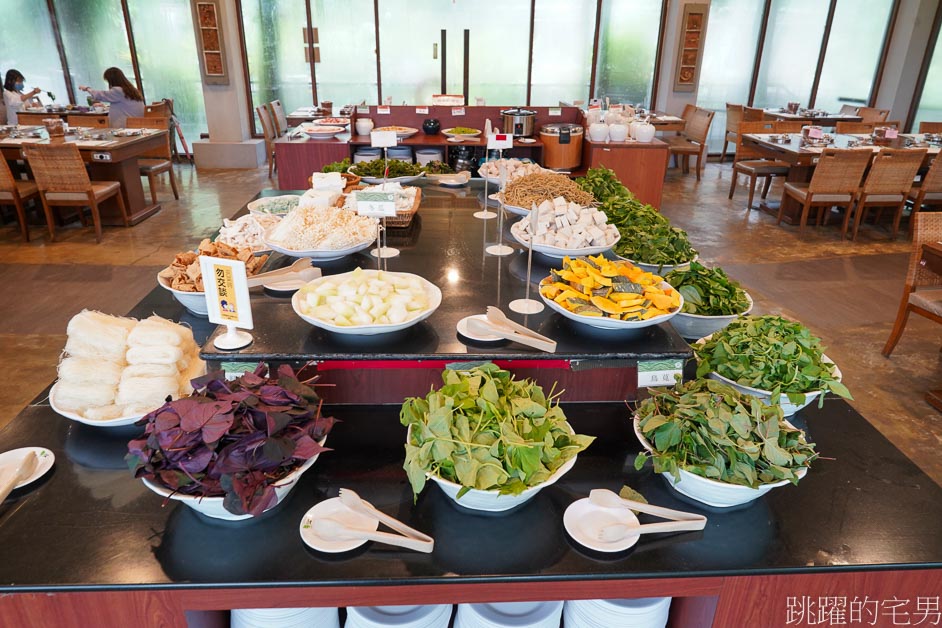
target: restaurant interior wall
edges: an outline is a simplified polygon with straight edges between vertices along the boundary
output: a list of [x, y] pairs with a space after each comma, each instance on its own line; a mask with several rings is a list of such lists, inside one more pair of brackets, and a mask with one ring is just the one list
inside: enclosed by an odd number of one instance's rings
[[[664, 44], [661, 51], [660, 76], [658, 82], [658, 95], [656, 99], [659, 109], [678, 115], [683, 112], [686, 105], [697, 105], [699, 86], [695, 86], [694, 91], [684, 92], [674, 91], [674, 75], [679, 47], [679, 39], [681, 35], [685, 5], [690, 4], [706, 5], [708, 14], [714, 0], [683, 0], [679, 2], [668, 2], [668, 14], [665, 27]], [[701, 34], [708, 40], [711, 26], [708, 19], [705, 24], [705, 32]]]

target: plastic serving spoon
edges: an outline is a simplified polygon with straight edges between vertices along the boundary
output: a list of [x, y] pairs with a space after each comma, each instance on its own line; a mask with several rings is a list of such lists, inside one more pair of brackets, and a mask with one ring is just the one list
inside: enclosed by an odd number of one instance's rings
[[350, 489], [341, 488], [339, 492], [339, 498], [342, 503], [349, 508], [354, 511], [382, 522], [390, 528], [408, 537], [429, 543], [434, 543], [434, 539], [427, 535], [376, 509], [373, 505], [359, 497], [359, 495]]
[[17, 469], [8, 477], [7, 481], [0, 486], [0, 504], [18, 484], [33, 474], [38, 464], [38, 459], [34, 451], [30, 451], [22, 461]]
[[599, 540], [607, 542], [616, 541], [627, 536], [654, 533], [689, 531], [695, 531], [704, 529], [708, 519], [702, 515], [669, 509], [624, 499], [608, 489], [592, 489], [589, 498], [590, 502], [598, 506], [609, 508], [625, 508], [668, 519], [672, 521], [638, 525], [629, 525], [621, 523], [610, 524], [599, 529], [598, 536]]

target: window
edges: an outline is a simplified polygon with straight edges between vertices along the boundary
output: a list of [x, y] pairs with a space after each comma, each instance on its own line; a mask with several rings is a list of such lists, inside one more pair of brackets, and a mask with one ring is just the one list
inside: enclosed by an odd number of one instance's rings
[[331, 100], [337, 105], [362, 102], [373, 103], [377, 101], [375, 24], [372, 0], [312, 0], [311, 5], [313, 27], [317, 29], [318, 36], [319, 62], [315, 64], [318, 100]]
[[597, 3], [593, 0], [537, 0], [535, 4], [533, 56], [530, 104], [536, 106], [555, 106], [561, 101], [570, 102], [587, 99], [589, 93], [593, 44]]
[[[182, 35], [193, 31], [192, 16], [189, 0], [127, 0], [133, 31], [135, 44], [146, 100], [150, 102], [168, 98], [174, 100], [174, 113], [180, 122], [188, 142], [192, 144], [206, 128], [206, 118], [195, 38]], [[180, 33], [173, 41], [173, 54], [168, 54], [166, 33]]]
[[4, 79], [7, 70], [16, 68], [25, 77], [25, 92], [37, 86], [44, 91], [40, 96], [44, 103], [49, 104], [50, 100], [45, 92], [52, 92], [56, 97], [56, 102], [68, 104], [69, 98], [46, 4], [37, 2], [22, 2], [22, 0], [0, 0], [0, 13], [8, 17], [15, 16], [15, 19], [0, 19], [0, 41], [4, 44], [0, 49], [0, 81]]
[[931, 121], [935, 122], [942, 121], [942, 41], [942, 37], [937, 36], [936, 45], [928, 69], [913, 123], [912, 129], [917, 132], [920, 121]]
[[840, 110], [842, 105], [867, 106], [875, 74], [880, 58], [889, 18], [893, 5], [893, 0], [838, 0], [828, 42], [814, 107], [831, 112]]
[[596, 85], [594, 97], [601, 98], [610, 97], [613, 102], [650, 104], [660, 27], [661, 2], [649, 0], [606, 0], [602, 5], [602, 12], [598, 56], [596, 64]]
[[726, 114], [725, 103], [747, 104], [762, 17], [763, 3], [752, 0], [711, 0], [697, 99], [698, 106], [716, 111], [708, 139], [708, 150], [716, 152], [721, 151], [725, 136]]
[[790, 101], [798, 101], [805, 107], [809, 103], [828, 11], [829, 3], [821, 0], [773, 0], [770, 11], [754, 102], [755, 107], [783, 107]]
[[[76, 91], [80, 85], [87, 85], [95, 89], [107, 89], [107, 85], [103, 79], [103, 72], [110, 67], [119, 67], [125, 74], [131, 83], [135, 83], [133, 68], [122, 7], [119, 0], [86, 0], [82, 2], [70, 2], [59, 0], [54, 3], [62, 39], [73, 84]], [[81, 101], [86, 94], [77, 92], [75, 97]]]

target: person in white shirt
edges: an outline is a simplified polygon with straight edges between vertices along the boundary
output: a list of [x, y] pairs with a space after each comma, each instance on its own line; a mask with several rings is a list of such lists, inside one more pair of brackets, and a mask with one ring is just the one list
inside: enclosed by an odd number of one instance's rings
[[104, 73], [103, 78], [108, 84], [109, 90], [95, 90], [87, 86], [79, 86], [80, 90], [87, 92], [94, 101], [110, 103], [109, 123], [112, 128], [123, 128], [128, 117], [143, 117], [145, 110], [142, 94], [128, 80], [122, 70], [116, 67], [110, 67]]
[[29, 92], [23, 93], [25, 79], [21, 73], [15, 69], [9, 69], [5, 75], [3, 96], [6, 109], [7, 124], [18, 124], [17, 117], [18, 113], [25, 103], [35, 98], [42, 91], [38, 87], [33, 89]]

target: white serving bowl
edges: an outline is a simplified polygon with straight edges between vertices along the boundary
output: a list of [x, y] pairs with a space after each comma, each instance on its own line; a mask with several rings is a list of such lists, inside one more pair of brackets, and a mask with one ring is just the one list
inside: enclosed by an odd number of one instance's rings
[[303, 258], [310, 258], [314, 260], [325, 261], [336, 260], [369, 248], [375, 241], [375, 237], [350, 247], [343, 249], [323, 249], [301, 250], [288, 249], [269, 241], [266, 234], [265, 245], [272, 250], [290, 257]]
[[[680, 479], [676, 479], [669, 473], [665, 472], [659, 473], [672, 487], [680, 493], [692, 499], [710, 506], [723, 508], [741, 505], [755, 500], [775, 488], [791, 484], [790, 480], [783, 480], [772, 483], [762, 484], [757, 488], [723, 482], [703, 477], [681, 469], [679, 473]], [[653, 454], [655, 450], [642, 433], [640, 427], [640, 421], [636, 415], [633, 421], [635, 435], [645, 449]], [[807, 473], [807, 467], [795, 471], [799, 478], [803, 478]]]
[[461, 134], [453, 132], [455, 128], [450, 128], [448, 129], [442, 130], [442, 134], [450, 138], [455, 138], [470, 139], [477, 138], [481, 135], [482, 131], [478, 130], [473, 133], [461, 133]]
[[[576, 257], [600, 254], [611, 249], [620, 239], [620, 233], [610, 244], [603, 246], [594, 246], [572, 249], [561, 248], [543, 244], [532, 244], [533, 250], [546, 256], [561, 259], [567, 256], [572, 257]], [[516, 222], [511, 227], [511, 233], [518, 243], [525, 247], [529, 247], [529, 243], [522, 238], [523, 230], [520, 222]]]
[[204, 292], [186, 292], [173, 289], [168, 281], [158, 275], [157, 281], [159, 286], [171, 292], [176, 300], [184, 306], [187, 310], [196, 315], [204, 317], [208, 317], [208, 309]]
[[65, 410], [58, 406], [55, 400], [58, 381], [50, 388], [49, 399], [49, 403], [54, 412], [64, 417], [77, 422], [96, 427], [110, 428], [111, 427], [120, 427], [130, 425], [138, 421], [144, 415], [132, 415], [99, 421], [88, 419], [83, 416], [71, 411]]
[[[177, 501], [210, 518], [233, 521], [248, 519], [254, 516], [249, 514], [237, 515], [226, 510], [223, 505], [224, 497], [203, 497], [187, 495], [174, 491], [145, 478], [141, 478], [145, 486], [159, 495]], [[267, 512], [281, 503], [297, 483], [305, 471], [311, 467], [321, 454], [317, 454], [306, 461], [300, 466], [280, 480], [274, 487], [276, 498], [276, 502]], [[326, 437], [319, 442], [323, 446], [326, 441]]]
[[700, 256], [696, 255], [692, 260], [680, 264], [672, 265], [666, 265], [648, 264], [634, 261], [629, 258], [618, 256], [619, 258], [624, 259], [630, 262], [634, 265], [643, 270], [663, 277], [670, 272], [674, 270], [689, 270], [691, 263], [698, 260]]
[[[683, 296], [680, 294], [680, 302], [676, 311], [641, 321], [627, 321], [605, 317], [584, 316], [570, 311], [543, 295], [541, 290], [540, 295], [543, 300], [551, 309], [576, 322], [600, 329], [615, 330], [628, 330], [639, 329], [663, 323], [674, 318], [683, 306]], [[673, 288], [665, 282], [661, 282], [660, 286]]]
[[[338, 326], [302, 313], [299, 304], [301, 291], [296, 292], [292, 297], [292, 307], [297, 315], [312, 325], [336, 333], [350, 335], [374, 335], [393, 332], [408, 328], [429, 317], [440, 306], [442, 299], [442, 293], [438, 287], [422, 277], [408, 273], [400, 273], [383, 270], [384, 274], [414, 277], [418, 277], [422, 282], [429, 301], [429, 307], [417, 316], [402, 323], [349, 326]], [[335, 279], [352, 275], [353, 271], [343, 274], [324, 276], [309, 282], [308, 286], [315, 286], [329, 279]], [[367, 269], [365, 273], [375, 273], [375, 270]]]
[[258, 215], [270, 215], [283, 216], [290, 212], [290, 210], [283, 212], [272, 212], [264, 209], [275, 202], [288, 201], [294, 201], [294, 207], [298, 206], [301, 197], [298, 195], [279, 195], [281, 196], [263, 197], [247, 203], [247, 208], [251, 214]]
[[754, 304], [749, 294], [745, 293], [748, 301], [748, 307], [744, 312], [732, 315], [702, 315], [680, 312], [671, 320], [671, 324], [682, 337], [689, 340], [702, 338], [712, 334], [724, 328], [739, 317], [750, 313]]

